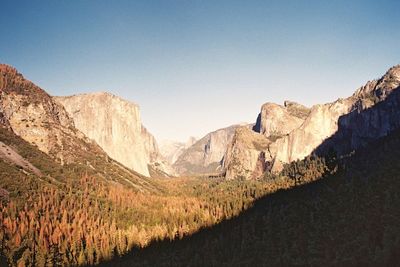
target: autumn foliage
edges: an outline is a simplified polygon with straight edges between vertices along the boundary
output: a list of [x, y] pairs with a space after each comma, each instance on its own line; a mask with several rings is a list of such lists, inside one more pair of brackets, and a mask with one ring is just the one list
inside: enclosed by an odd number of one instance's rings
[[26, 193], [25, 198], [3, 201], [0, 205], [0, 230], [1, 250], [8, 263], [13, 266], [92, 265], [126, 253], [134, 247], [140, 248], [148, 245], [150, 241], [181, 238], [198, 230], [203, 227], [210, 226], [223, 220], [237, 215], [243, 210], [249, 207], [254, 200], [269, 191], [278, 189], [278, 185], [256, 181], [246, 183], [189, 179], [182, 185], [181, 194], [175, 194], [171, 188], [168, 193], [154, 194], [136, 192], [117, 183], [101, 182], [96, 178], [84, 175], [78, 183], [69, 183], [61, 187], [51, 186], [40, 186], [36, 192]]

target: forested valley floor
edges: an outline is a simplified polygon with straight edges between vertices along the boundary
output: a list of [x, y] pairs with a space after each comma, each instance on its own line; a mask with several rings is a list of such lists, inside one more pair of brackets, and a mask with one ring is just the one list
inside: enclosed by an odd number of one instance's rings
[[54, 266], [103, 264], [107, 266], [288, 266], [296, 265], [309, 266], [333, 265], [394, 266], [400, 258], [400, 179], [400, 134], [396, 133], [356, 152], [350, 159], [342, 160], [311, 157], [287, 165], [281, 175], [267, 175], [261, 179], [252, 181], [194, 178], [155, 179], [152, 183], [153, 191], [136, 191], [114, 182], [100, 179], [87, 173], [71, 175], [71, 179], [59, 180], [21, 175], [19, 168], [11, 169], [5, 162], [0, 162], [1, 172], [14, 175], [13, 179], [2, 179], [1, 187], [9, 189], [0, 192], [1, 203], [0, 224], [1, 265], [20, 266]]
[[[103, 266], [398, 266], [400, 257], [400, 134], [397, 132], [358, 151], [350, 157], [336, 161], [337, 167], [332, 160], [322, 163], [318, 160], [308, 158], [304, 161], [298, 161], [286, 166], [284, 172], [294, 179], [298, 179], [297, 186], [269, 193], [255, 202], [254, 206], [234, 218], [179, 240], [158, 242], [142, 250], [136, 249], [124, 257], [105, 264]], [[312, 182], [318, 166], [333, 168], [322, 178]]]

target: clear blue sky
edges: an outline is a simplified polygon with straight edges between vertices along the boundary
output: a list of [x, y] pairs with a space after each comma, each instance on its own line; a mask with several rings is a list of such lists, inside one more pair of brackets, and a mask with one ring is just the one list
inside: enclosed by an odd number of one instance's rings
[[1, 0], [0, 33], [0, 62], [15, 66], [28, 78], [53, 95], [65, 95], [96, 91], [108, 91], [139, 104], [141, 108], [143, 124], [159, 139], [185, 140], [191, 135], [200, 136], [212, 130], [240, 122], [254, 122], [262, 102], [281, 102], [287, 98], [309, 105], [333, 100], [350, 95], [354, 90], [368, 80], [379, 77], [391, 66], [400, 63], [400, 1], [232, 1], [150, 1], [88, 1], [7, 1]]

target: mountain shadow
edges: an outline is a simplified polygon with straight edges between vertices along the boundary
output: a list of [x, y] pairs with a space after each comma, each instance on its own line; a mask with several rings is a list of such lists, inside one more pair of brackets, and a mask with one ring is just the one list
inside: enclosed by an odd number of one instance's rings
[[282, 190], [258, 200], [254, 206], [237, 217], [179, 240], [156, 242], [144, 249], [134, 249], [130, 254], [102, 264], [101, 266], [397, 266], [400, 258], [400, 130], [392, 133], [357, 150], [346, 162], [345, 167], [338, 172], [317, 181], [288, 190]]
[[364, 107], [365, 103], [363, 103], [361, 98], [356, 104], [350, 113], [340, 116], [338, 122], [338, 128], [337, 132], [327, 139], [319, 146], [315, 149], [313, 153], [322, 156], [333, 150], [339, 155], [345, 155], [356, 149], [367, 145], [378, 138], [384, 137], [400, 127], [400, 87], [396, 87], [384, 100], [377, 102], [382, 95], [383, 94], [379, 90], [375, 91], [369, 96], [370, 100], [375, 101], [374, 105], [368, 108]]

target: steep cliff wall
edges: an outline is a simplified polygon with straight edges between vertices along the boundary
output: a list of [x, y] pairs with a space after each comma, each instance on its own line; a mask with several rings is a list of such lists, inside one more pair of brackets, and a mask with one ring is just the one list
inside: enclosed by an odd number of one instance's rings
[[[226, 154], [224, 165], [227, 174], [226, 178], [231, 179], [242, 176], [247, 179], [254, 177], [254, 170], [263, 168], [263, 171], [279, 171], [284, 163], [303, 158], [312, 153], [318, 153], [323, 154], [329, 148], [333, 148], [339, 153], [345, 153], [366, 144], [371, 141], [383, 136], [400, 127], [400, 118], [399, 111], [400, 103], [398, 90], [400, 85], [400, 64], [390, 69], [381, 79], [368, 82], [365, 86], [361, 87], [350, 97], [326, 104], [313, 106], [310, 110], [300, 105], [287, 102], [284, 107], [269, 103], [263, 105], [254, 130], [264, 135], [270, 142], [267, 148], [259, 145], [257, 150], [252, 149], [252, 156], [248, 158], [249, 150], [245, 148], [238, 149], [234, 147], [244, 142], [241, 138], [247, 138], [252, 142], [261, 142], [252, 135], [239, 135], [231, 145], [230, 151], [234, 151], [233, 155]], [[243, 175], [240, 165], [247, 171], [247, 175]], [[258, 162], [253, 160], [259, 158]], [[235, 162], [234, 167], [231, 162]]]
[[285, 101], [283, 106], [273, 103], [265, 103], [262, 107], [256, 123], [254, 130], [268, 137], [278, 138], [289, 133], [300, 126], [308, 115], [310, 111], [308, 108], [297, 103], [289, 101]]
[[265, 166], [266, 162], [272, 160], [271, 155], [268, 149], [271, 142], [267, 137], [250, 129], [247, 127], [238, 127], [236, 130], [232, 140], [226, 151], [223, 162], [223, 167], [226, 171], [225, 175], [227, 180], [236, 179], [250, 179], [260, 177], [267, 167]]
[[157, 160], [159, 153], [156, 141], [152, 135], [143, 127], [141, 122], [139, 106], [133, 103], [108, 93], [94, 93], [77, 95], [65, 97], [55, 97], [56, 100], [63, 105], [74, 122], [76, 127], [87, 136], [95, 141], [106, 151], [109, 156], [130, 168], [144, 175], [149, 176], [148, 165]]

